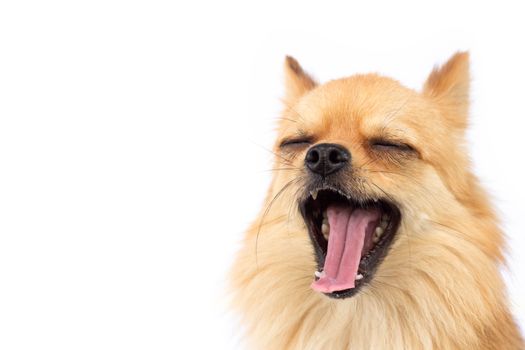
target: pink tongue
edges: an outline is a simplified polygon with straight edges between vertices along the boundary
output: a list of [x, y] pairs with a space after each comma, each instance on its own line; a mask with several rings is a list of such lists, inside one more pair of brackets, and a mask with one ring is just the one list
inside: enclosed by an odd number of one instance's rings
[[362, 254], [365, 254], [371, 248], [372, 244], [373, 231], [379, 219], [380, 214], [377, 209], [366, 210], [362, 209], [357, 209], [353, 210], [349, 207], [329, 206], [327, 210], [328, 221], [330, 226], [330, 231], [327, 254], [325, 261], [322, 275], [318, 280], [313, 282], [311, 286], [315, 291], [326, 293], [348, 289], [355, 287], [355, 280], [358, 270], [359, 264]]

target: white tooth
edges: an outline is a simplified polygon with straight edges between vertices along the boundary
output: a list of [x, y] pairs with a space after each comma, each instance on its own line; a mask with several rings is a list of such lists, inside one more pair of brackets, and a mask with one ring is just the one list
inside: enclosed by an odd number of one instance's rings
[[315, 271], [314, 274], [316, 277], [320, 278], [321, 276], [321, 272], [319, 271]]
[[362, 274], [357, 274], [355, 280], [360, 280], [364, 277], [363, 276]]
[[328, 225], [324, 223], [323, 223], [321, 227], [321, 230], [324, 236], [326, 237], [329, 233], [330, 229]]
[[382, 227], [378, 226], [379, 227], [376, 227], [375, 231], [375, 235], [379, 237], [384, 233], [384, 229]]
[[379, 241], [379, 237], [375, 236], [373, 238], [373, 243], [377, 243]]
[[380, 226], [381, 228], [386, 229], [386, 228], [388, 224], [388, 222], [386, 221], [381, 221]]
[[316, 200], [318, 192], [318, 190], [312, 190], [314, 191], [310, 191], [310, 193], [313, 199]]

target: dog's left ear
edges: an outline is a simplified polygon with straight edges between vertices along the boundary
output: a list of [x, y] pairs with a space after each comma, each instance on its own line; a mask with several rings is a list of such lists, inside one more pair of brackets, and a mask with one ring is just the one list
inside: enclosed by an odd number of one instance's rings
[[460, 129], [464, 129], [467, 125], [469, 106], [469, 90], [470, 84], [469, 61], [469, 52], [459, 52], [454, 55], [443, 65], [434, 69], [429, 76], [423, 88], [423, 94], [433, 99], [440, 107], [444, 116], [451, 125]]
[[285, 93], [284, 102], [289, 106], [294, 104], [299, 98], [317, 85], [315, 81], [310, 75], [306, 73], [297, 61], [297, 60], [290, 56], [286, 56], [284, 69], [285, 71]]

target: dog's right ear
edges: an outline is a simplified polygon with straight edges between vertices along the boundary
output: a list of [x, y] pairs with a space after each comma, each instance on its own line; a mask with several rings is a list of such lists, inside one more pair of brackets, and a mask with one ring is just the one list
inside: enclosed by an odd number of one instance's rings
[[300, 97], [310, 90], [314, 88], [317, 84], [312, 77], [305, 72], [297, 61], [297, 60], [290, 56], [286, 56], [285, 63], [285, 93], [284, 102], [289, 106], [294, 104]]
[[447, 61], [443, 66], [435, 68], [427, 79], [423, 89], [423, 93], [437, 102], [444, 112], [444, 116], [449, 124], [463, 131], [467, 125], [469, 102], [469, 87], [470, 83], [469, 64], [469, 56], [468, 52], [458, 52]]

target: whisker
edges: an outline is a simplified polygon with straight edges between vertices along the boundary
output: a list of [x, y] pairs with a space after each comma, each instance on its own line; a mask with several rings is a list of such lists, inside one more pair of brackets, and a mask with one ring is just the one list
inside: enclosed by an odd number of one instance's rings
[[371, 173], [382, 173], [403, 176], [410, 179], [413, 183], [414, 182], [419, 185], [422, 190], [426, 191], [428, 195], [430, 195], [435, 201], [437, 197], [435, 197], [433, 192], [432, 192], [421, 182], [416, 178], [407, 174], [405, 174], [400, 172], [381, 170], [372, 170], [364, 168], [360, 169]]
[[382, 132], [385, 133], [385, 130], [388, 126], [394, 119], [398, 114], [401, 109], [404, 108], [411, 99], [410, 95], [399, 107], [393, 110], [392, 111], [389, 115], [386, 116], [386, 122], [382, 127]]
[[[290, 202], [290, 206], [288, 212], [287, 223], [288, 228], [289, 226], [291, 213], [292, 209], [298, 201], [298, 196], [300, 192], [303, 188], [299, 187], [298, 187], [296, 191], [294, 193]], [[300, 180], [303, 180], [303, 177], [300, 177]]]
[[364, 167], [373, 163], [378, 160], [380, 159], [376, 157], [374, 157], [369, 161], [368, 161], [359, 167], [362, 168], [364, 169], [362, 170], [368, 170], [364, 168]]
[[374, 283], [376, 284], [380, 284], [396, 289], [405, 293], [407, 292], [407, 291], [399, 286], [394, 285], [383, 281], [375, 280]]
[[283, 160], [284, 160], [285, 164], [288, 165], [293, 166], [292, 160], [289, 159], [259, 144], [255, 143], [254, 144], [266, 151]]
[[280, 196], [284, 191], [297, 181], [298, 181], [299, 178], [295, 178], [290, 181], [283, 186], [272, 199], [266, 208], [261, 219], [258, 229], [256, 237], [255, 247], [256, 261], [256, 265], [258, 269], [258, 242], [261, 229], [265, 219], [270, 210], [273, 205], [273, 204]]
[[276, 119], [281, 120], [285, 120], [296, 123], [299, 121], [295, 120], [291, 119], [291, 118], [280, 117]]
[[392, 197], [385, 191], [379, 186], [372, 181], [370, 179], [370, 183], [377, 188], [387, 197], [393, 202], [391, 203], [396, 203], [396, 200]]
[[297, 167], [296, 167], [293, 167], [289, 168], [273, 168], [265, 170], [263, 170], [263, 172], [280, 171], [292, 170], [296, 170], [298, 171], [302, 169]]
[[288, 103], [284, 100], [281, 101], [286, 105], [287, 109], [288, 108], [297, 114], [298, 117], [300, 121], [304, 121], [305, 119], [303, 117], [292, 105]]

